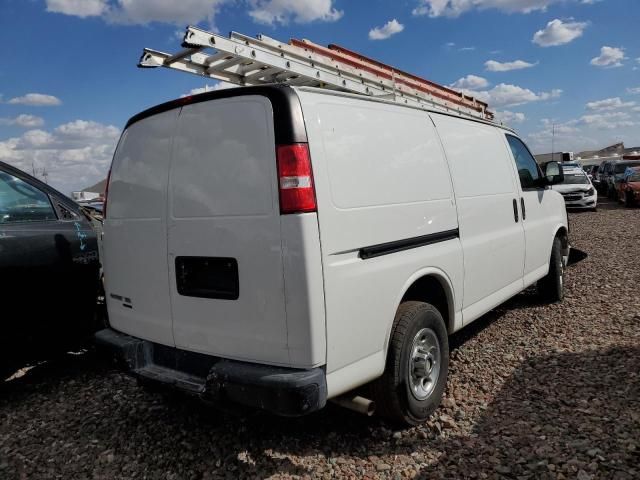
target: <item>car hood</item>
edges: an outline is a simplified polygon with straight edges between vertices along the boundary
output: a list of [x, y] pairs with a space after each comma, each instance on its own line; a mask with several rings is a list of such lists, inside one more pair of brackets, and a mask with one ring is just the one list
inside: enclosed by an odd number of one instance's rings
[[561, 193], [580, 192], [584, 192], [592, 188], [591, 185], [567, 185], [559, 184], [554, 186], [553, 184], [552, 189]]

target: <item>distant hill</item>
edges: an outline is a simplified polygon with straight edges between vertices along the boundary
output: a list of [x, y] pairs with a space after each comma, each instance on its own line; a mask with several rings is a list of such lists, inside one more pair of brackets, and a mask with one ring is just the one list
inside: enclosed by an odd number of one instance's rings
[[93, 185], [86, 188], [82, 189], [82, 191], [100, 193], [98, 194], [104, 195], [107, 180], [106, 178], [102, 180]]

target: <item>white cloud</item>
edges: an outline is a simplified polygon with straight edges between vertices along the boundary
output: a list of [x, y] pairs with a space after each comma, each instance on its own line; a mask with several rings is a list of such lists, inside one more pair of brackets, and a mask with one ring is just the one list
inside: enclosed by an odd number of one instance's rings
[[545, 28], [536, 32], [533, 37], [532, 42], [540, 46], [545, 47], [556, 46], [566, 44], [581, 36], [588, 23], [584, 22], [569, 22], [565, 23], [559, 19], [555, 19], [549, 22], [548, 22]]
[[0, 142], [0, 159], [30, 173], [33, 165], [40, 173], [44, 167], [48, 173], [48, 182], [61, 191], [68, 194], [73, 190], [78, 190], [105, 178], [120, 132], [116, 127], [91, 121], [77, 120], [60, 126], [51, 131], [47, 131], [39, 129], [29, 130], [19, 137], [10, 138]]
[[415, 16], [427, 15], [431, 17], [447, 16], [448, 17], [455, 17], [474, 9], [480, 10], [491, 9], [496, 9], [508, 13], [528, 13], [538, 10], [544, 11], [549, 5], [560, 2], [565, 0], [418, 0], [418, 6], [411, 12]]
[[10, 104], [19, 104], [33, 106], [57, 106], [62, 104], [61, 100], [56, 97], [55, 96], [37, 93], [29, 93], [23, 96], [11, 98], [8, 102]]
[[[110, 23], [127, 24], [144, 24], [159, 22], [182, 25], [199, 23], [206, 20], [213, 26], [215, 16], [223, 5], [235, 0], [46, 0], [47, 11], [80, 17], [101, 17]], [[344, 13], [334, 7], [334, 0], [247, 0], [235, 3], [248, 4], [248, 13], [256, 22], [271, 25], [293, 23], [307, 23], [315, 21], [337, 21]]]
[[197, 23], [207, 19], [211, 23], [222, 4], [227, 0], [118, 0], [117, 3], [110, 1], [110, 7], [106, 15], [107, 20], [115, 23], [132, 24], [147, 24], [153, 22], [162, 22], [183, 25], [189, 23]]
[[118, 128], [114, 126], [107, 126], [94, 121], [77, 120], [61, 125], [55, 128], [55, 133], [66, 139], [75, 139], [79, 140], [90, 139], [106, 139], [113, 140], [118, 138], [120, 132]]
[[459, 51], [463, 52], [464, 51], [475, 51], [476, 49], [476, 47], [474, 46], [471, 46], [467, 47], [463, 47], [459, 48]]
[[515, 106], [533, 102], [542, 101], [558, 98], [562, 94], [562, 90], [558, 89], [554, 89], [549, 92], [542, 92], [536, 93], [529, 89], [514, 85], [501, 83], [489, 90], [475, 92], [470, 90], [469, 94], [474, 96], [480, 100], [488, 103], [491, 108], [497, 108], [511, 106]]
[[83, 18], [93, 16], [99, 16], [105, 13], [108, 7], [106, 0], [46, 0], [47, 12], [59, 13], [76, 16]]
[[21, 114], [14, 118], [0, 118], [0, 124], [9, 125], [14, 125], [26, 128], [33, 128], [42, 126], [44, 124], [44, 120], [40, 117], [32, 115], [26, 114]]
[[524, 122], [526, 118], [524, 113], [518, 112], [514, 112], [507, 110], [500, 111], [495, 111], [495, 118], [496, 120], [505, 124], [513, 124], [520, 123]]
[[17, 148], [24, 149], [39, 149], [47, 147], [53, 145], [55, 141], [54, 137], [48, 132], [38, 129], [26, 131], [20, 138], [20, 142], [17, 143]]
[[485, 63], [485, 67], [487, 71], [500, 72], [522, 69], [530, 68], [536, 66], [538, 63], [531, 63], [521, 60], [517, 60], [510, 62], [499, 62], [494, 60], [490, 60]]
[[532, 146], [536, 151], [550, 151], [550, 146], [553, 128], [557, 150], [578, 151], [587, 149], [591, 147], [598, 148], [623, 140], [630, 144], [637, 144], [639, 139], [637, 135], [637, 128], [640, 123], [634, 119], [628, 112], [604, 112], [585, 115], [563, 122], [555, 122], [549, 119], [542, 119], [542, 129], [527, 136]]
[[489, 83], [485, 78], [474, 75], [468, 75], [459, 79], [450, 85], [453, 88], [464, 90], [476, 90], [488, 87]]
[[251, 6], [249, 14], [256, 22], [270, 25], [279, 24], [285, 25], [291, 21], [295, 23], [309, 23], [315, 21], [322, 21], [331, 22], [339, 20], [343, 15], [344, 12], [336, 9], [333, 5], [333, 0], [308, 0], [304, 1], [296, 0], [250, 0]]
[[636, 87], [632, 88], [627, 88], [627, 92], [630, 94], [640, 94], [640, 87]]
[[238, 87], [237, 85], [222, 81], [220, 81], [211, 86], [207, 84], [203, 87], [200, 87], [192, 89], [187, 93], [180, 96], [182, 98], [207, 92], [221, 90]]
[[381, 27], [372, 28], [369, 32], [368, 36], [370, 40], [383, 40], [388, 38], [404, 30], [404, 26], [395, 19], [392, 19], [385, 24]]
[[621, 61], [625, 59], [624, 50], [623, 48], [605, 46], [601, 47], [600, 55], [593, 58], [589, 63], [594, 66], [611, 68], [616, 67], [620, 67], [623, 65]]
[[593, 114], [581, 116], [578, 122], [592, 128], [603, 129], [609, 129], [609, 130], [633, 126], [637, 124], [637, 122], [632, 121], [630, 115], [624, 112], [608, 112], [606, 113]]
[[585, 105], [588, 110], [604, 111], [611, 110], [617, 110], [623, 108], [633, 107], [636, 103], [632, 101], [630, 102], [623, 102], [620, 97], [615, 97], [613, 98], [609, 98], [597, 101], [589, 102]]

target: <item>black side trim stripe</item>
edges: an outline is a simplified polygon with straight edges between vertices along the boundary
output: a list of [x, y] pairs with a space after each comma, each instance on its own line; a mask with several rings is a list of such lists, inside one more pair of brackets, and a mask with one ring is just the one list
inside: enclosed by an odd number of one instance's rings
[[359, 250], [359, 257], [363, 259], [367, 259], [389, 254], [420, 247], [459, 238], [459, 228], [412, 238], [394, 241], [376, 245], [364, 247]]

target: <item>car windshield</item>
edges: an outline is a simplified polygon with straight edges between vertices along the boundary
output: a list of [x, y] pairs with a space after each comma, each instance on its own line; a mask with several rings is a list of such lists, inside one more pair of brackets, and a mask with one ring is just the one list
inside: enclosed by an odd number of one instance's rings
[[624, 163], [616, 164], [614, 170], [614, 174], [619, 174], [623, 173], [627, 169], [625, 168], [631, 167], [640, 166], [640, 162], [631, 162], [627, 163]]
[[589, 184], [588, 176], [583, 172], [573, 170], [568, 172], [564, 170], [564, 179], [563, 184], [573, 185], [576, 184]]

